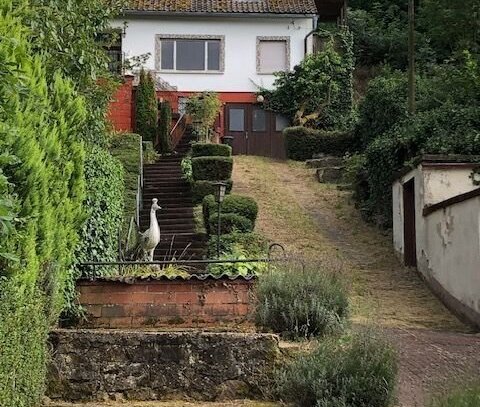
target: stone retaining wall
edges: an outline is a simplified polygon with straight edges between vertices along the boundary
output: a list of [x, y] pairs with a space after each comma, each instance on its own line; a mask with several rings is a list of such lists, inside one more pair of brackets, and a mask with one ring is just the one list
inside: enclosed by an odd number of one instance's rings
[[99, 400], [123, 398], [141, 400], [156, 400], [172, 398], [190, 398], [198, 400], [215, 400], [261, 396], [263, 386], [268, 386], [272, 371], [279, 357], [278, 339], [275, 335], [263, 334], [177, 332], [130, 332], [118, 330], [58, 330], [51, 334], [50, 343], [53, 353], [48, 383], [48, 396], [53, 399], [74, 400]]
[[86, 312], [87, 318], [85, 322], [85, 327], [123, 328], [156, 327], [169, 325], [197, 327], [222, 324], [241, 323], [247, 321], [253, 309], [252, 289], [253, 281], [240, 278], [233, 280], [226, 278], [216, 279], [212, 277], [203, 279], [193, 278], [189, 280], [144, 280], [124, 281], [110, 280], [82, 281], [78, 282], [79, 300]]

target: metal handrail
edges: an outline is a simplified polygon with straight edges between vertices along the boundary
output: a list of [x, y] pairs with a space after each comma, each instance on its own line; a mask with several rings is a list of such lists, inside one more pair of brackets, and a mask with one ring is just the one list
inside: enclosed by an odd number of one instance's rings
[[180, 117], [179, 118], [172, 129], [170, 133], [170, 137], [172, 135], [181, 122], [185, 116], [186, 115], [185, 113], [181, 113]]
[[293, 259], [284, 257], [285, 258], [270, 258], [248, 259], [211, 259], [213, 260], [205, 259], [179, 260], [146, 261], [125, 261], [89, 262], [80, 263], [80, 266], [121, 266], [144, 265], [158, 265], [181, 264], [189, 265], [190, 264], [204, 264], [245, 263], [261, 263], [284, 262], [290, 261]]
[[136, 208], [135, 217], [138, 228], [140, 225], [140, 212], [143, 207], [143, 197], [144, 175], [144, 167], [143, 144], [143, 139], [141, 136], [139, 141], [140, 145], [140, 157], [139, 170], [139, 174], [137, 178]]

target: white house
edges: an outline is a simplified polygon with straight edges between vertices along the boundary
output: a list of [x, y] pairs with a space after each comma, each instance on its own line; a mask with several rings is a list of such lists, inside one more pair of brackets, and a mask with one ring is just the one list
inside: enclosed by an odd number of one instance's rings
[[472, 163], [472, 157], [446, 156], [426, 156], [417, 162], [416, 168], [401, 172], [393, 184], [393, 219], [394, 247], [403, 263], [408, 266], [416, 267], [434, 292], [454, 311], [475, 325], [480, 327], [480, 159]]
[[317, 25], [317, 10], [314, 0], [132, 0], [119, 19], [112, 23], [123, 31], [121, 49], [127, 59], [149, 54], [145, 65], [159, 78], [160, 88], [157, 96], [171, 101], [174, 110], [182, 110], [183, 101], [191, 94], [204, 91], [216, 91], [225, 105], [217, 127], [222, 134], [234, 137], [234, 150], [238, 153], [256, 153], [264, 155], [275, 155], [275, 149], [282, 131], [287, 124], [283, 118], [263, 110], [256, 103], [256, 93], [260, 87], [270, 88], [275, 80], [273, 72], [290, 70], [304, 58], [313, 48], [313, 32]]

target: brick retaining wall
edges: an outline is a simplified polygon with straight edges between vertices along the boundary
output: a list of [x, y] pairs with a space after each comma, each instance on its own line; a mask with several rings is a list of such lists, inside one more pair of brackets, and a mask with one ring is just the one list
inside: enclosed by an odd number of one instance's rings
[[203, 280], [195, 278], [188, 280], [138, 280], [133, 282], [101, 280], [91, 281], [79, 281], [78, 286], [80, 304], [85, 308], [87, 316], [86, 326], [93, 327], [118, 328], [155, 327], [170, 325], [176, 325], [196, 327], [221, 323], [239, 323], [247, 321], [253, 309], [252, 290], [253, 281], [240, 278], [232, 281], [227, 278], [216, 279], [211, 276]]

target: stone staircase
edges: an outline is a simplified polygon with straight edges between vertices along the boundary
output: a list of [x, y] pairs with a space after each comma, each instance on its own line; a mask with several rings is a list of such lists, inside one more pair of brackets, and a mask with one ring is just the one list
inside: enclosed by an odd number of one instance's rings
[[187, 131], [177, 146], [175, 155], [162, 157], [155, 163], [144, 166], [143, 208], [140, 217], [140, 227], [142, 231], [148, 229], [150, 218], [150, 206], [153, 198], [158, 198], [158, 202], [162, 209], [157, 214], [161, 232], [161, 240], [155, 251], [154, 260], [159, 261], [176, 259], [177, 260], [195, 260], [204, 258], [206, 254], [206, 235], [196, 232], [196, 225], [194, 217], [194, 206], [189, 183], [182, 178], [181, 162], [190, 149], [190, 143], [193, 139], [191, 131]]
[[317, 155], [313, 159], [305, 161], [307, 168], [311, 168], [315, 169], [317, 178], [320, 183], [328, 183], [337, 184], [341, 183], [343, 177], [345, 162], [343, 158], [339, 157], [323, 155]]

